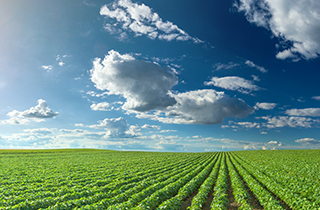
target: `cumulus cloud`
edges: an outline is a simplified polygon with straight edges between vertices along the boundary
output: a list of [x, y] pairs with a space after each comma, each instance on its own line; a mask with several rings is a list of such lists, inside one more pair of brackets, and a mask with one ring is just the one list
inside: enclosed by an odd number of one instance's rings
[[286, 114], [288, 115], [295, 116], [305, 116], [316, 117], [320, 117], [320, 108], [308, 108], [304, 109], [294, 109], [286, 110]]
[[34, 107], [32, 107], [28, 110], [22, 111], [13, 110], [7, 114], [10, 118], [11, 119], [1, 121], [2, 124], [12, 124], [14, 125], [27, 124], [31, 121], [25, 118], [27, 118], [31, 119], [34, 121], [39, 122], [44, 121], [44, 119], [57, 117], [56, 116], [60, 114], [57, 112], [53, 112], [48, 106], [45, 100], [41, 99], [38, 100], [38, 105]]
[[233, 124], [237, 124], [238, 125], [249, 129], [254, 128], [260, 128], [260, 124], [259, 124], [255, 122], [236, 122]]
[[47, 118], [53, 118], [60, 114], [57, 112], [53, 112], [48, 106], [45, 100], [41, 99], [38, 100], [38, 105], [34, 107], [32, 107], [28, 110], [27, 110], [20, 112], [16, 110], [13, 111], [7, 114], [9, 116], [14, 117], [12, 116], [17, 116], [27, 118], [36, 118], [40, 119]]
[[129, 126], [127, 122], [124, 118], [120, 117], [118, 118], [112, 118], [110, 119], [106, 118], [103, 120], [98, 122], [100, 123], [98, 124], [88, 126], [91, 128], [98, 129], [103, 129], [107, 131], [105, 137], [134, 137], [139, 135], [138, 131], [140, 130], [138, 127], [134, 126]]
[[189, 122], [200, 124], [215, 124], [222, 123], [224, 118], [229, 117], [240, 117], [238, 118], [246, 117], [253, 112], [253, 109], [249, 106], [243, 101], [235, 98], [231, 98], [223, 92], [218, 92], [214, 90], [211, 89], [207, 90], [203, 90], [191, 91], [183, 93], [179, 93], [174, 96], [178, 103], [172, 107], [168, 107], [168, 111], [166, 113], [167, 116], [173, 116], [178, 119]]
[[283, 60], [287, 59], [288, 58], [294, 58], [297, 56], [293, 54], [291, 50], [287, 49], [288, 50], [284, 50], [280, 52], [279, 51], [276, 55], [276, 58]]
[[128, 54], [124, 54], [122, 55], [112, 49], [101, 63], [101, 59], [97, 58], [93, 61], [94, 67], [90, 70], [91, 74], [91, 81], [95, 83], [95, 87], [101, 90], [107, 90], [109, 94], [119, 95], [125, 98], [126, 101], [122, 108], [124, 109], [138, 111], [149, 111], [155, 109], [163, 109], [176, 103], [176, 100], [168, 94], [172, 87], [178, 83], [178, 78], [174, 73], [156, 64], [150, 62], [137, 60]]
[[63, 65], [64, 67], [65, 63], [61, 61], [57, 64], [62, 67]]
[[267, 73], [269, 71], [267, 70], [263, 67], [257, 65], [252, 62], [253, 61], [248, 60], [244, 63], [250, 67], [256, 68], [257, 69], [261, 72], [263, 73]]
[[97, 93], [94, 91], [87, 91], [86, 94], [91, 96], [94, 97], [99, 97], [104, 98], [106, 94], [107, 96], [108, 94], [108, 92], [98, 93]]
[[205, 85], [211, 85], [229, 90], [234, 90], [245, 94], [249, 94], [252, 91], [256, 91], [261, 90], [261, 88], [255, 85], [253, 82], [240, 77], [234, 76], [229, 76], [225, 77], [220, 77], [222, 78], [216, 77], [212, 77], [210, 81], [208, 82], [204, 82]]
[[102, 103], [96, 103], [98, 104], [93, 103], [90, 107], [92, 110], [97, 111], [106, 111], [110, 110], [108, 109], [109, 107], [109, 103], [105, 102], [100, 102]]
[[256, 110], [261, 109], [267, 110], [271, 110], [274, 109], [277, 104], [275, 103], [265, 103], [267, 102], [260, 103], [258, 101], [254, 107]]
[[178, 103], [174, 105], [169, 107], [162, 112], [158, 112], [152, 115], [150, 114], [140, 114], [136, 116], [139, 118], [150, 118], [164, 123], [183, 124], [216, 124], [223, 123], [224, 118], [229, 117], [236, 117], [241, 118], [246, 117], [253, 112], [253, 108], [249, 106], [243, 101], [236, 98], [231, 98], [223, 92], [218, 92], [214, 90], [210, 89], [190, 91], [189, 92], [172, 94], [172, 95]]
[[261, 117], [258, 117], [259, 120], [259, 118], [269, 121], [264, 126], [269, 128], [286, 127], [298, 127], [311, 128], [314, 124], [318, 124], [320, 122], [319, 120], [315, 120], [311, 118], [301, 117], [296, 117], [280, 116], [274, 117], [265, 116]]
[[1, 124], [5, 124], [18, 125], [27, 124], [31, 121], [27, 119], [23, 119], [18, 117], [11, 117], [10, 119], [4, 120], [1, 121]]
[[280, 146], [284, 145], [283, 144], [282, 142], [274, 141], [269, 141], [268, 144], [271, 145], [277, 146], [275, 145]]
[[106, 16], [108, 19], [108, 23], [103, 27], [112, 34], [118, 34], [120, 39], [122, 39], [127, 36], [127, 33], [132, 33], [136, 36], [144, 35], [151, 39], [155, 39], [157, 38], [161, 40], [172, 41], [172, 40], [183, 41], [191, 40], [195, 43], [203, 43], [200, 39], [192, 37], [187, 33], [181, 29], [176, 25], [169, 21], [164, 21], [160, 18], [158, 14], [152, 11], [152, 9], [144, 4], [133, 3], [131, 0], [117, 0], [111, 4], [102, 6], [100, 10], [100, 15]]
[[[172, 70], [161, 67], [159, 64], [137, 60], [132, 56], [128, 54], [121, 54], [111, 49], [102, 62], [100, 59], [95, 59], [93, 69], [91, 69], [91, 81], [95, 83], [95, 87], [101, 90], [106, 90], [108, 95], [118, 95], [124, 97], [126, 101], [122, 106], [122, 109], [126, 110], [130, 113], [135, 113], [138, 118], [148, 118], [165, 123], [188, 124], [213, 124], [222, 123], [223, 119], [227, 117], [245, 117], [252, 113], [253, 109], [240, 99], [231, 98], [223, 92], [219, 92], [210, 89], [206, 90], [189, 91], [184, 93], [172, 92], [172, 87], [178, 83], [178, 78]], [[247, 86], [242, 84], [241, 88], [245, 87], [250, 90], [259, 88], [252, 84], [248, 84], [247, 80], [242, 80]]]
[[161, 128], [161, 126], [153, 125], [146, 124], [144, 125], [140, 128], [147, 129], [155, 129], [160, 130]]
[[53, 69], [53, 66], [51, 65], [42, 65], [44, 66], [40, 66], [45, 70], [47, 70], [47, 72], [48, 72]]
[[250, 23], [253, 23], [260, 27], [263, 27], [271, 31], [274, 36], [280, 39], [282, 51], [278, 52], [277, 57], [278, 59], [295, 58], [299, 54], [306, 59], [310, 59], [318, 57], [320, 53], [320, 38], [318, 35], [320, 32], [320, 1], [300, 0], [263, 0], [259, 1], [245, 0], [237, 0], [234, 5], [238, 10], [240, 12], [244, 12], [247, 19]]
[[299, 139], [295, 140], [295, 142], [303, 144], [311, 144], [313, 145], [320, 144], [320, 140], [316, 140], [313, 138], [301, 138], [303, 139]]
[[44, 135], [51, 134], [53, 133], [53, 130], [48, 128], [37, 128], [35, 129], [25, 129], [22, 131], [29, 133]]

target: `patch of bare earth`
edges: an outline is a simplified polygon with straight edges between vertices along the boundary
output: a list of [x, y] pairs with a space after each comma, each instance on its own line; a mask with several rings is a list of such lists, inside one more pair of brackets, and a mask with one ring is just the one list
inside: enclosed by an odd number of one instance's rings
[[229, 202], [227, 206], [227, 209], [230, 210], [237, 210], [239, 206], [239, 204], [235, 201], [233, 193], [233, 189], [231, 185], [231, 181], [230, 179], [228, 167], [227, 168], [228, 179], [227, 184], [228, 185], [227, 192], [228, 197], [227, 195], [227, 197]]
[[247, 184], [243, 179], [239, 173], [237, 169], [232, 162], [231, 160], [231, 164], [232, 164], [234, 168], [241, 180], [244, 186], [244, 187], [249, 195], [248, 203], [255, 209], [253, 210], [264, 210], [264, 209], [261, 205], [259, 201], [251, 191]]
[[213, 194], [213, 189], [214, 185], [212, 188], [212, 190], [209, 194], [207, 200], [204, 204], [202, 210], [211, 210], [211, 207], [210, 206], [212, 202], [214, 197]]
[[[193, 197], [197, 195], [199, 187], [198, 189], [193, 192], [192, 195], [189, 196], [182, 204], [181, 210], [186, 210], [190, 205], [191, 207]], [[205, 180], [210, 176], [210, 172], [206, 177]], [[210, 169], [213, 170], [213, 169], [214, 168]], [[199, 188], [200, 186], [201, 186], [200, 184]]]
[[282, 207], [287, 210], [291, 210], [291, 208], [282, 200], [265, 186], [258, 180], [257, 179], [254, 175], [251, 174], [252, 177], [266, 190], [277, 200], [278, 200]]
[[187, 210], [188, 207], [191, 206], [192, 200], [194, 196], [198, 193], [198, 190], [196, 190], [196, 191], [192, 193], [193, 194], [189, 196], [182, 204], [181, 210]]

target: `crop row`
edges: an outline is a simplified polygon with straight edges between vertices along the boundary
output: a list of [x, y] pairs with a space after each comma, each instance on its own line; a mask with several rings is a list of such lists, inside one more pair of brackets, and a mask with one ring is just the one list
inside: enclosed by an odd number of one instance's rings
[[[317, 158], [305, 156], [305, 151], [299, 153], [301, 160], [296, 161], [316, 168], [310, 169], [310, 174], [305, 174], [307, 170], [305, 166], [301, 172], [293, 161], [286, 159], [283, 152], [257, 151], [241, 152], [193, 153], [154, 153], [101, 151], [97, 152], [87, 152], [78, 153], [74, 152], [25, 154], [0, 154], [2, 166], [0, 170], [0, 209], [107, 209], [111, 210], [120, 209], [129, 209], [142, 210], [146, 209], [171, 210], [186, 208], [193, 210], [199, 210], [210, 205], [211, 209], [226, 210], [230, 202], [228, 196], [233, 196], [238, 208], [249, 210], [256, 208], [251, 201], [258, 202], [257, 205], [267, 210], [288, 209], [320, 209], [320, 189], [319, 178], [310, 176], [319, 170], [316, 162]], [[273, 158], [278, 157], [277, 161], [270, 158], [269, 153]], [[320, 154], [314, 151], [310, 154]], [[295, 154], [291, 150], [288, 154]]]
[[221, 162], [221, 155], [220, 155], [218, 160], [207, 179], [205, 180], [198, 190], [197, 194], [194, 196], [192, 200], [190, 209], [193, 210], [198, 210], [202, 209], [203, 206], [207, 200], [209, 194], [212, 190], [218, 174]]
[[[305, 174], [296, 173], [295, 171], [299, 171], [300, 168], [305, 167], [305, 165], [300, 166], [296, 165], [292, 169], [293, 162], [290, 168], [286, 163], [288, 162], [277, 161], [279, 162], [271, 161], [266, 162], [263, 160], [268, 158], [263, 154], [261, 154], [262, 158], [261, 161], [264, 164], [257, 164], [258, 161], [248, 161], [248, 158], [245, 156], [241, 156], [243, 160], [244, 160], [248, 163], [257, 168], [262, 172], [271, 177], [277, 182], [281, 184], [286, 186], [290, 191], [300, 195], [317, 204], [320, 204], [320, 186], [319, 182], [314, 180], [316, 177], [311, 178]], [[310, 171], [314, 171], [313, 167]], [[282, 159], [282, 156], [278, 157]], [[308, 157], [309, 160], [312, 157]]]
[[[145, 171], [146, 174], [127, 179], [118, 179], [112, 182], [112, 181], [108, 184], [101, 187], [91, 186], [90, 185], [79, 189], [75, 192], [68, 192], [62, 195], [58, 195], [37, 199], [35, 204], [34, 199], [21, 202], [18, 204], [13, 206], [13, 208], [31, 208], [32, 205], [34, 209], [43, 208], [47, 208], [54, 205], [58, 206], [62, 204], [69, 206], [70, 209], [76, 206], [92, 203], [96, 202], [106, 197], [111, 197], [116, 195], [120, 193], [124, 190], [136, 185], [136, 182], [140, 182], [149, 176], [155, 176], [160, 172], [156, 170], [151, 172]], [[20, 196], [20, 200], [23, 200], [24, 198]]]
[[243, 182], [235, 169], [230, 159], [229, 155], [228, 154], [227, 163], [228, 168], [231, 184], [233, 191], [234, 198], [237, 203], [240, 204], [239, 208], [237, 209], [244, 210], [252, 210], [253, 208], [249, 203], [250, 196], [249, 195], [243, 183]]
[[197, 190], [199, 186], [203, 183], [212, 170], [217, 161], [218, 157], [216, 157], [215, 160], [210, 163], [207, 167], [191, 180], [181, 188], [179, 190], [177, 194], [177, 195], [162, 203], [158, 208], [159, 210], [166, 209], [173, 210], [177, 210], [181, 209], [182, 203], [186, 198], [190, 196], [193, 192]]
[[[255, 176], [257, 180], [258, 180], [277, 196], [280, 198], [288, 205], [293, 209], [318, 209], [319, 207], [316, 203], [312, 203], [312, 202], [291, 191], [288, 187], [279, 183], [269, 176], [259, 170], [257, 165], [253, 162], [252, 161], [251, 164], [246, 163], [248, 162], [243, 161], [239, 158], [236, 159], [251, 173]], [[275, 176], [276, 177], [284, 182], [284, 178], [281, 173], [277, 173]]]
[[259, 201], [262, 206], [267, 210], [280, 210], [284, 209], [281, 205], [278, 200], [277, 200], [262, 186], [261, 185], [248, 171], [236, 161], [232, 155], [231, 156], [231, 161], [243, 179], [247, 184], [251, 191]]
[[[200, 164], [207, 160], [206, 157], [198, 160], [199, 162], [190, 163], [180, 168], [176, 168], [172, 170], [167, 173], [159, 173], [154, 177], [150, 177], [146, 179], [140, 180], [142, 181], [136, 183], [128, 188], [128, 186], [124, 186], [124, 187], [114, 191], [110, 192], [106, 195], [101, 195], [96, 198], [94, 197], [88, 197], [90, 198], [85, 197], [80, 199], [77, 199], [63, 204], [74, 206], [77, 208], [86, 209], [91, 209], [103, 207], [104, 208], [110, 207], [112, 205], [121, 203], [127, 201], [130, 197], [134, 197], [138, 194], [142, 194], [141, 192], [145, 189], [157, 184], [157, 183], [161, 183], [171, 177], [178, 177], [182, 175], [180, 174], [187, 173], [195, 168], [197, 164]], [[59, 205], [57, 206], [53, 206], [52, 209], [58, 209]]]

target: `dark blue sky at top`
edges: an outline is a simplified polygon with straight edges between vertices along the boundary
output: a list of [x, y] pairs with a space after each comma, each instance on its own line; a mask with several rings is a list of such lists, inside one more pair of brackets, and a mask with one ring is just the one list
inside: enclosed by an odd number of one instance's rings
[[[194, 144], [195, 151], [235, 149], [244, 149], [243, 145], [249, 145], [249, 149], [266, 147], [272, 149], [270, 141], [283, 142], [278, 148], [316, 148], [320, 137], [318, 130], [320, 122], [316, 122], [309, 127], [299, 126], [281, 126], [274, 128], [262, 127], [268, 122], [260, 118], [266, 116], [270, 118], [282, 116], [290, 117], [285, 110], [293, 109], [320, 108], [320, 101], [311, 98], [319, 95], [320, 58], [306, 59], [300, 54], [296, 54], [300, 60], [295, 62], [290, 59], [277, 59], [276, 54], [282, 49], [276, 47], [284, 42], [269, 30], [249, 22], [244, 14], [233, 5], [235, 1], [198, 1], [170, 0], [156, 1], [147, 0], [131, 2], [148, 6], [161, 17], [163, 21], [170, 21], [191, 36], [200, 39], [204, 43], [194, 43], [190, 41], [168, 41], [148, 38], [144, 35], [138, 36], [128, 32], [128, 38], [122, 41], [102, 27], [112, 19], [99, 14], [102, 5], [111, 5], [113, 1], [64, 1], [14, 0], [0, 3], [0, 25], [2, 29], [0, 36], [0, 121], [2, 122], [0, 130], [0, 147], [30, 147], [35, 148], [58, 147], [93, 147], [98, 148], [191, 151]], [[226, 117], [222, 124], [203, 125], [202, 123], [181, 124], [164, 123], [148, 118], [139, 118], [133, 113], [129, 113], [118, 104], [119, 110], [95, 111], [90, 108], [91, 104], [106, 102], [110, 104], [117, 101], [127, 102], [125, 98], [115, 95], [103, 97], [91, 97], [87, 91], [104, 92], [96, 88], [90, 73], [95, 58], [104, 58], [112, 49], [121, 54], [133, 54], [137, 60], [151, 61], [155, 58], [159, 59], [158, 63], [165, 68], [171, 63], [179, 66], [178, 84], [172, 87], [172, 91], [178, 93], [207, 89], [222, 91], [228, 96], [243, 100], [252, 108], [258, 102], [277, 103], [276, 107], [269, 110], [260, 109], [244, 118]], [[235, 90], [230, 90], [220, 87], [204, 85], [213, 77], [222, 77], [237, 76], [251, 81], [262, 89], [245, 94]], [[9, 123], [9, 113], [16, 109], [21, 112], [36, 106], [39, 98], [45, 100], [52, 111], [60, 113], [56, 116], [37, 119], [18, 116], [19, 120], [28, 119], [27, 123]], [[141, 134], [127, 138], [120, 135], [104, 137], [102, 133], [114, 129], [120, 132], [118, 128], [93, 129], [95, 124], [105, 119], [115, 119], [121, 117], [128, 123], [126, 131], [132, 126], [138, 126], [136, 132]], [[245, 128], [233, 122], [261, 123], [261, 127]], [[256, 68], [245, 65], [246, 60], [269, 71], [263, 74]], [[88, 135], [68, 136], [62, 132], [76, 133], [75, 129], [81, 129]], [[219, 64], [231, 64], [238, 64], [234, 68], [215, 70]], [[294, 117], [304, 117], [319, 121], [319, 115], [310, 116], [294, 115]], [[145, 124], [159, 126], [159, 130], [142, 128]], [[301, 144], [294, 141], [306, 138], [315, 140]], [[40, 129], [46, 130], [51, 134], [41, 135]], [[53, 65], [51, 70], [45, 70], [43, 66]], [[252, 75], [258, 76], [260, 81], [253, 81]], [[175, 130], [171, 133], [161, 132], [163, 130]], [[199, 141], [189, 141], [198, 137]], [[64, 62], [62, 66], [58, 65], [59, 61]], [[83, 123], [82, 127], [74, 126]]]

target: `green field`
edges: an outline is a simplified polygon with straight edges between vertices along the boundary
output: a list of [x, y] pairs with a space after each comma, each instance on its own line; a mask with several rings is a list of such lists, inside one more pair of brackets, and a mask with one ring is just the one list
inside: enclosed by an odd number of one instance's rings
[[0, 209], [171, 209], [302, 209], [320, 209], [320, 189], [319, 164], [320, 150], [247, 151], [200, 153], [168, 153], [146, 152], [125, 152], [87, 149], [75, 150], [0, 150]]

